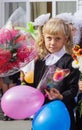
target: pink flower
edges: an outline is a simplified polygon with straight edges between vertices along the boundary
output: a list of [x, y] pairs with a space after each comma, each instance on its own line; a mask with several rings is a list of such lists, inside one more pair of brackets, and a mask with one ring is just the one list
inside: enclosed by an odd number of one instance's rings
[[17, 30], [16, 31], [13, 27], [11, 30], [5, 29], [7, 28], [2, 28], [0, 31], [0, 75], [4, 76], [2, 75], [6, 74], [4, 75], [11, 73], [12, 71], [12, 73], [16, 71], [19, 71], [22, 66], [26, 65], [26, 63], [29, 63], [33, 58], [34, 60], [34, 56], [35, 58], [37, 54], [36, 51], [35, 46], [35, 42], [33, 38], [28, 36], [28, 35], [21, 32]]
[[57, 68], [53, 76], [53, 80], [55, 81], [59, 81], [63, 79], [67, 76], [69, 75], [70, 71], [69, 69], [65, 69]]
[[10, 30], [3, 28], [0, 30], [0, 44], [6, 44], [8, 41], [8, 43], [15, 38], [18, 34], [18, 30], [13, 30], [15, 29]]

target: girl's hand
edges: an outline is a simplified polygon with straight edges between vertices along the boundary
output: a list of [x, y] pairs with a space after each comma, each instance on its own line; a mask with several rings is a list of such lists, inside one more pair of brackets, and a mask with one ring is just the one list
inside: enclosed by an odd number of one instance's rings
[[63, 98], [63, 97], [60, 93], [56, 88], [51, 88], [49, 91], [45, 89], [46, 94], [50, 100], [58, 99], [62, 100]]

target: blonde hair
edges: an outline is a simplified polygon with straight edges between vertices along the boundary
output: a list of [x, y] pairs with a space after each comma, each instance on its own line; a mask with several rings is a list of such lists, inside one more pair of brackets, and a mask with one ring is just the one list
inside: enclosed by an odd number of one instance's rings
[[61, 35], [67, 38], [67, 42], [65, 44], [65, 48], [67, 52], [67, 53], [71, 54], [72, 53], [72, 49], [73, 45], [72, 42], [72, 38], [71, 31], [68, 25], [69, 24], [67, 24], [62, 20], [58, 18], [52, 18], [46, 22], [43, 26], [38, 27], [38, 36], [36, 41], [37, 45], [38, 52], [39, 58], [41, 58], [45, 57], [48, 53], [48, 52], [45, 46], [44, 36], [42, 36], [46, 34], [55, 35]]

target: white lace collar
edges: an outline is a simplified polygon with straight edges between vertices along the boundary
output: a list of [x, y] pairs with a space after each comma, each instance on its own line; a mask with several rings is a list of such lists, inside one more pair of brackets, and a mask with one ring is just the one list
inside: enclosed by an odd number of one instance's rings
[[65, 48], [64, 46], [60, 51], [52, 54], [48, 54], [45, 58], [45, 64], [48, 65], [53, 65], [54, 64], [66, 53]]

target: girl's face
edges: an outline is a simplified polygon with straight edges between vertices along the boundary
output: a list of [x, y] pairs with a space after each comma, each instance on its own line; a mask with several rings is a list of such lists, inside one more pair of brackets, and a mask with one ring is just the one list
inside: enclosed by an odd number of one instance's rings
[[63, 48], [65, 41], [66, 43], [66, 38], [64, 36], [60, 35], [55, 35], [45, 34], [44, 37], [45, 45], [46, 49], [50, 52], [48, 53], [54, 53], [59, 51]]
[[75, 36], [77, 29], [71, 24], [69, 24], [69, 26], [71, 30], [72, 36]]

